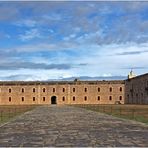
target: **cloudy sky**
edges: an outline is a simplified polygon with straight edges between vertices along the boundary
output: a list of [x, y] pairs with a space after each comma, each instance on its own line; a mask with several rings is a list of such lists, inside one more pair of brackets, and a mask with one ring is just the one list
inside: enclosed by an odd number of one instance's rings
[[94, 1], [90, 2], [86, 1], [82, 2], [76, 1], [69, 2], [65, 1], [27, 2], [1, 2], [0, 3], [0, 80], [37, 80], [60, 79], [70, 77], [78, 77], [87, 76], [92, 77], [101, 76], [99, 77], [108, 76], [126, 76], [129, 72], [132, 67], [137, 75], [148, 72], [148, 2], [104, 2]]

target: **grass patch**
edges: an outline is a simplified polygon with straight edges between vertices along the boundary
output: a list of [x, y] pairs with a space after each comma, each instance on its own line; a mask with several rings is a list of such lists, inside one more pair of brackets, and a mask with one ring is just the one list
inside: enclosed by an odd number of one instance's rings
[[5, 105], [1, 105], [0, 108], [0, 124], [4, 124], [3, 123], [7, 122], [13, 118], [22, 114], [26, 112], [35, 108], [37, 106], [29, 105], [22, 105], [18, 106], [14, 105], [15, 106], [10, 105], [12, 106]]
[[148, 124], [148, 105], [88, 105], [90, 104], [84, 105], [85, 104], [81, 105], [73, 105], [75, 106], [83, 108], [90, 110], [91, 110], [103, 113], [114, 116], [127, 119], [133, 120], [141, 122]]

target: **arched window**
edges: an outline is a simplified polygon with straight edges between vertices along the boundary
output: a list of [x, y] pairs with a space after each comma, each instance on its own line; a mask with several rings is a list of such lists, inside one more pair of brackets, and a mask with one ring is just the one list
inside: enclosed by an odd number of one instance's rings
[[98, 87], [98, 92], [100, 92], [100, 87]]
[[87, 88], [85, 88], [85, 92], [87, 92]]
[[33, 92], [35, 92], [35, 88], [33, 88]]
[[24, 97], [22, 97], [22, 103], [24, 101]]
[[122, 92], [122, 87], [120, 87], [120, 92]]
[[45, 101], [45, 97], [43, 97], [43, 101]]
[[22, 88], [22, 93], [24, 93], [24, 88]]
[[87, 101], [87, 96], [86, 97], [85, 95], [84, 100]]
[[35, 101], [35, 97], [33, 97], [33, 101]]
[[63, 88], [63, 92], [65, 92], [65, 88]]
[[9, 93], [11, 93], [11, 89], [9, 89]]
[[75, 92], [75, 88], [73, 88], [73, 92]]
[[47, 91], [45, 90], [47, 89], [43, 88], [43, 92]]
[[110, 87], [110, 92], [112, 92], [112, 87]]
[[9, 97], [9, 102], [11, 102], [11, 97]]
[[63, 95], [63, 101], [65, 101], [65, 97]]
[[53, 92], [55, 92], [55, 88], [53, 88]]
[[109, 100], [111, 101], [112, 100], [112, 96], [109, 96]]
[[75, 101], [75, 96], [73, 96], [73, 101]]
[[100, 96], [98, 96], [98, 101], [100, 101]]
[[119, 100], [121, 101], [122, 100], [122, 96], [119, 96]]

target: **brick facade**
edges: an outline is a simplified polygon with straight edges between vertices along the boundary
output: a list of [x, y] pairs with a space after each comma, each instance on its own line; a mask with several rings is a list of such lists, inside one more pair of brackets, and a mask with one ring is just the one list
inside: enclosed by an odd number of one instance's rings
[[0, 82], [0, 104], [3, 105], [15, 105], [36, 104], [87, 104], [112, 104], [119, 103], [124, 104], [124, 98], [125, 86], [124, 81], [68, 81], [66, 82], [60, 81], [58, 82]]

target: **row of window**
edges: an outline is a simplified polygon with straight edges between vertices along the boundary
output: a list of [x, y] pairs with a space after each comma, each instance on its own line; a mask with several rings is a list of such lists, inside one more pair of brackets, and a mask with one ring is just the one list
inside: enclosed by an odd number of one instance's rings
[[[101, 97], [99, 95], [97, 99], [99, 100], [97, 101], [100, 101]], [[73, 95], [73, 101], [77, 100], [76, 99], [75, 95], [74, 97]], [[112, 100], [112, 96], [109, 96], [109, 100], [111, 101]], [[121, 101], [122, 100], [122, 96], [119, 96], [119, 100]], [[22, 98], [22, 102], [24, 102], [25, 98], [23, 96]], [[63, 95], [62, 100], [65, 101], [65, 97]], [[87, 96], [86, 97], [85, 95], [84, 100], [87, 101]], [[12, 99], [10, 98], [12, 97], [9, 97], [9, 101], [10, 103]], [[37, 98], [33, 97], [33, 101], [37, 100], [35, 99]], [[45, 97], [43, 97], [43, 101], [45, 101]]]
[[[141, 94], [135, 93], [137, 94], [131, 94], [131, 97], [137, 96], [135, 97], [143, 97], [144, 96], [142, 92]], [[127, 98], [129, 98], [129, 94], [127, 94]]]
[[[10, 96], [9, 98], [9, 102], [11, 102], [12, 98]], [[22, 102], [25, 100], [23, 96], [22, 98]], [[35, 99], [37, 98], [33, 97], [33, 101], [37, 100]], [[45, 101], [45, 97], [43, 97], [43, 101]]]
[[[25, 91], [25, 89], [23, 87], [21, 91], [23, 94]], [[109, 89], [109, 90], [111, 93], [113, 89], [112, 88], [111, 86]], [[46, 89], [44, 88], [43, 87], [42, 92], [46, 92]], [[87, 92], [89, 90], [86, 88], [84, 88], [84, 91]], [[34, 92], [36, 92], [36, 89], [34, 88], [31, 90]], [[9, 94], [10, 93], [13, 91], [9, 88], [8, 92], [9, 90]], [[120, 86], [119, 91], [122, 92], [122, 87], [121, 88]], [[72, 89], [74, 93], [76, 90], [75, 88]], [[55, 90], [57, 89], [53, 88], [53, 92], [57, 91]], [[63, 88], [62, 91], [65, 92], [65, 88]], [[100, 90], [102, 89], [98, 88], [98, 92], [100, 92]]]

